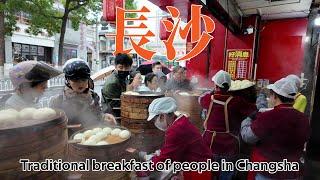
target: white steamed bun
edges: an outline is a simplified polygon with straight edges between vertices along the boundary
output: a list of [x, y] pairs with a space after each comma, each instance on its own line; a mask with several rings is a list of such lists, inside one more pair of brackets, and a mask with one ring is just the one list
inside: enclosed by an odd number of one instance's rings
[[120, 138], [125, 139], [129, 138], [130, 136], [130, 132], [128, 130], [124, 130], [119, 133]]
[[35, 108], [26, 108], [22, 109], [19, 113], [19, 118], [21, 119], [28, 120], [33, 119], [33, 114], [38, 110]]
[[19, 114], [16, 110], [12, 109], [6, 109], [8, 110], [4, 110], [0, 111], [0, 123], [1, 121], [4, 122], [14, 121], [18, 120], [19, 116]]
[[56, 111], [54, 109], [48, 108], [39, 108], [41, 109], [37, 109], [33, 114], [33, 119], [39, 120], [48, 119], [52, 118], [56, 116]]
[[96, 144], [97, 145], [107, 145], [110, 144], [105, 141], [101, 141]]
[[116, 128], [111, 131], [111, 135], [118, 136], [121, 131], [119, 128]]

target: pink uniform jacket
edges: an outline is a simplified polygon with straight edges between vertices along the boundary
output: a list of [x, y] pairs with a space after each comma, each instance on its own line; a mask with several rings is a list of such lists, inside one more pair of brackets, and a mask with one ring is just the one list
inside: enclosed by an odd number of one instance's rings
[[[212, 154], [210, 149], [206, 146], [198, 129], [191, 123], [187, 117], [183, 116], [177, 118], [172, 125], [167, 128], [165, 135], [165, 141], [159, 156], [154, 156], [152, 159], [154, 165], [160, 162], [165, 162], [168, 158], [172, 161], [179, 162], [205, 162], [209, 159], [212, 159]], [[189, 172], [183, 172], [183, 179], [188, 180], [194, 180], [198, 179], [205, 180], [212, 180], [211, 171], [199, 173], [192, 171]], [[148, 176], [150, 172], [137, 172], [138, 177], [143, 177]]]
[[178, 162], [204, 162], [208, 159], [212, 159], [212, 154], [210, 149], [206, 146], [198, 129], [191, 123], [187, 117], [182, 116], [175, 120], [175, 121], [167, 130], [165, 136], [165, 141], [163, 147], [159, 150], [161, 150], [160, 156], [155, 156], [152, 160], [155, 164], [159, 162], [163, 162], [167, 159]]

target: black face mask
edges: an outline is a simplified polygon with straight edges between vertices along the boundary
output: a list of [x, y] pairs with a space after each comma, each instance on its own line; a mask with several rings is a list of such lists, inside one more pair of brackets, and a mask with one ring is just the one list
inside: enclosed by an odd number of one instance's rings
[[123, 80], [124, 80], [129, 76], [130, 72], [131, 71], [118, 71], [118, 77]]

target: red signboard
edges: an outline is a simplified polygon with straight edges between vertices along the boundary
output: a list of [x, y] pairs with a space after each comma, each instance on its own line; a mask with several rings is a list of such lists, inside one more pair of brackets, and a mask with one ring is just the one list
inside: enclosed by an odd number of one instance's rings
[[167, 40], [169, 37], [171, 33], [167, 31], [166, 27], [162, 22], [163, 20], [167, 20], [173, 23], [173, 19], [171, 18], [162, 18], [162, 20], [160, 22], [160, 39], [163, 40]]
[[116, 7], [120, 7], [122, 8], [124, 7], [124, 3], [123, 0], [103, 0], [103, 19], [106, 21], [111, 22], [115, 22], [116, 20]]
[[252, 53], [251, 49], [229, 49], [228, 51], [227, 49], [226, 60], [226, 71], [229, 72], [233, 80], [234, 79], [252, 79]]

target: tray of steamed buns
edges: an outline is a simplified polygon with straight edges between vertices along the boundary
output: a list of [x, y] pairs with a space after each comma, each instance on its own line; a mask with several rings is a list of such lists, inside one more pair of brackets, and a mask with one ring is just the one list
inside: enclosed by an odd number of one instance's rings
[[71, 141], [72, 141], [79, 145], [92, 146], [108, 146], [125, 142], [126, 141], [131, 138], [131, 132], [127, 129], [123, 127], [118, 126], [112, 127], [105, 126], [103, 127], [98, 127], [87, 129], [82, 130], [77, 132], [71, 136]]
[[29, 107], [31, 108], [25, 108], [19, 111], [14, 109], [9, 109], [1, 110], [0, 113], [0, 129], [18, 128], [19, 127], [26, 126], [30, 126], [50, 121], [55, 119], [61, 117], [63, 113], [62, 111], [49, 108], [33, 108]]

